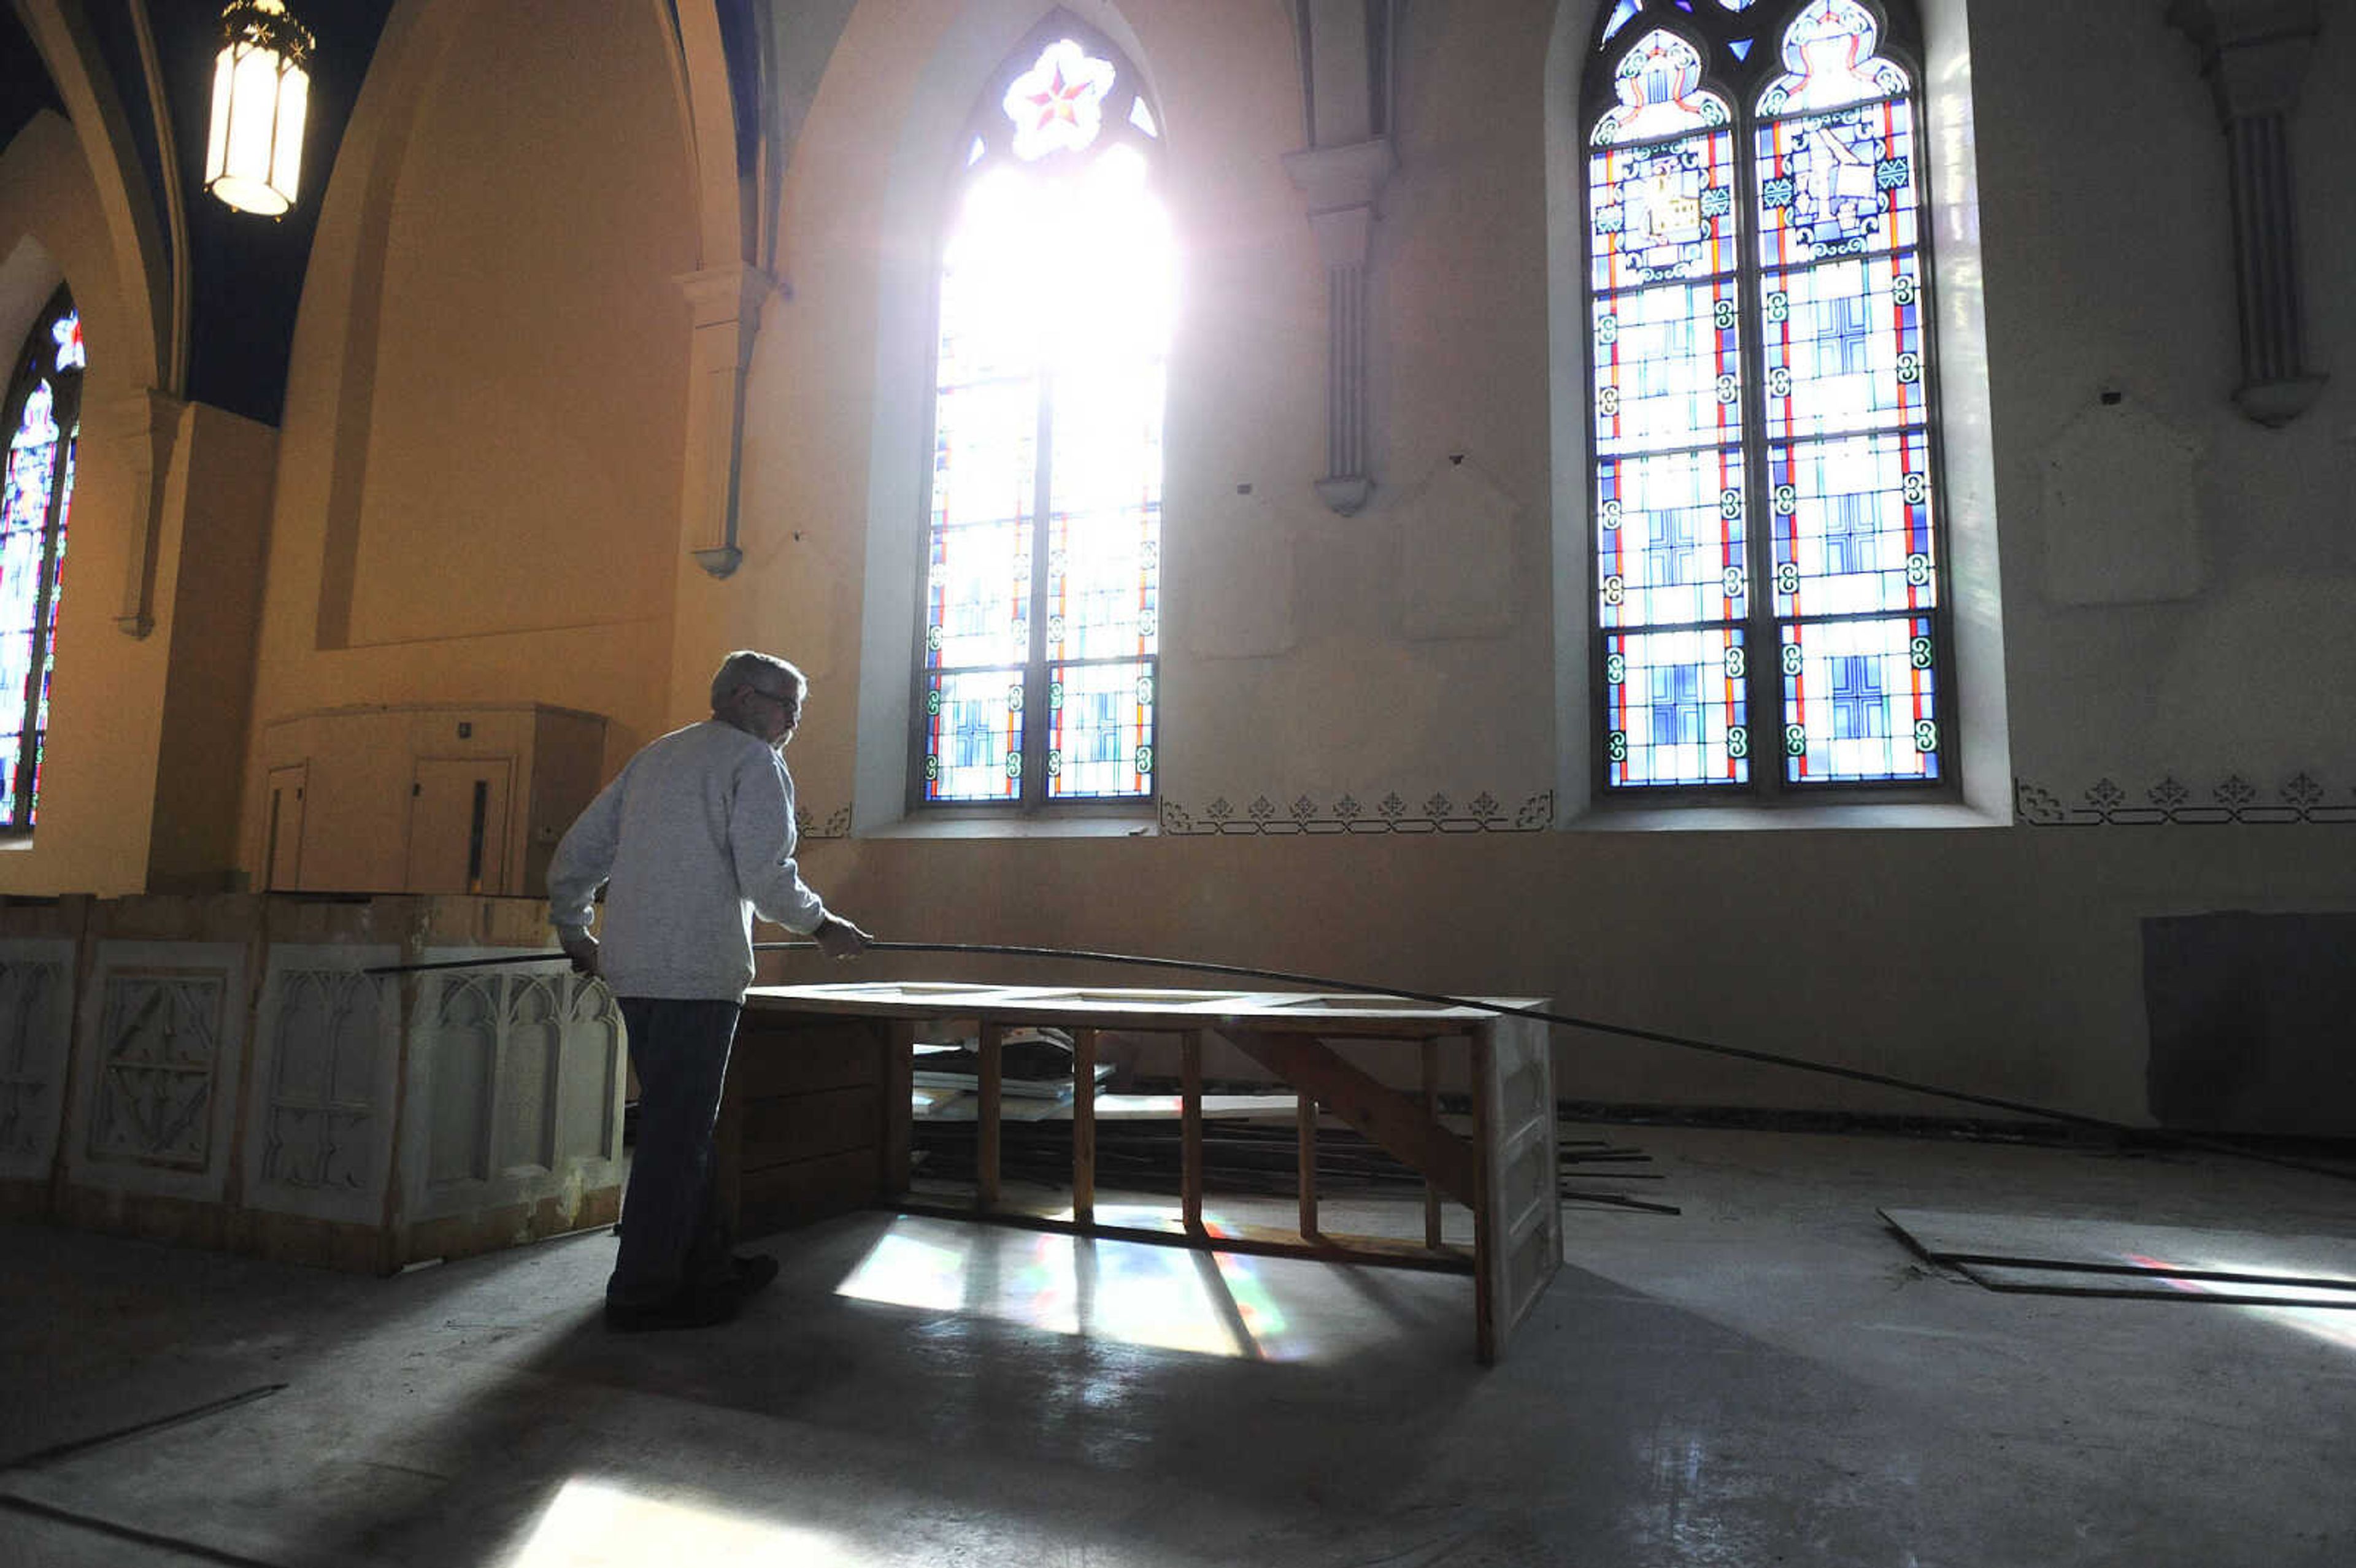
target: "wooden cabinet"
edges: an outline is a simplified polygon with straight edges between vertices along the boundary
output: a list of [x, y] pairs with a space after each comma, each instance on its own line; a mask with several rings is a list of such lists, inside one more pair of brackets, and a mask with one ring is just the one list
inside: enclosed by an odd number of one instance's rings
[[538, 705], [413, 706], [334, 709], [290, 716], [265, 725], [257, 807], [249, 813], [246, 862], [256, 891], [436, 893], [540, 896], [554, 844], [602, 784], [606, 720], [596, 715]]

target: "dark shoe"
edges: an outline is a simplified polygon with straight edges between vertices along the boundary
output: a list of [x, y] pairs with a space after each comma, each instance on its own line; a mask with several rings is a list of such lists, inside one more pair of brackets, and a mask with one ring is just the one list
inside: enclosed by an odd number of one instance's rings
[[733, 1288], [716, 1291], [683, 1294], [652, 1306], [630, 1307], [609, 1302], [605, 1308], [605, 1320], [609, 1330], [626, 1333], [702, 1328], [724, 1322], [736, 1315], [743, 1297], [738, 1290]]
[[741, 1300], [756, 1293], [775, 1281], [780, 1271], [779, 1260], [766, 1254], [745, 1253], [734, 1255], [731, 1260], [732, 1275], [728, 1288]]

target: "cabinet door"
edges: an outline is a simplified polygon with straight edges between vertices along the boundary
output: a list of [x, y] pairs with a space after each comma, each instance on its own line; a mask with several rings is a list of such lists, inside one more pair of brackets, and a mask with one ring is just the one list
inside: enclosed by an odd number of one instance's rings
[[501, 894], [511, 891], [504, 885], [512, 758], [495, 757], [463, 759], [420, 758], [415, 762], [412, 791], [404, 891], [412, 892]]
[[301, 856], [308, 767], [305, 763], [270, 768], [268, 774], [266, 836], [264, 849], [264, 891], [301, 890]]

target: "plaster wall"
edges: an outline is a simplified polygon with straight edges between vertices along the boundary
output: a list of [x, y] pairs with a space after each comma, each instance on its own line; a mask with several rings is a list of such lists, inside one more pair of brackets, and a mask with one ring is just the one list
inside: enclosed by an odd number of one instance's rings
[[[542, 700], [613, 715], [606, 772], [652, 732], [697, 715], [712, 665], [733, 646], [776, 647], [817, 683], [791, 760], [813, 827], [804, 863], [830, 901], [884, 937], [1082, 946], [1266, 965], [1434, 989], [1550, 995], [1567, 1011], [2125, 1118], [2143, 1115], [2147, 1035], [2138, 923], [2154, 914], [2356, 908], [2356, 804], [2349, 414], [2341, 385], [2285, 432], [2246, 425], [2226, 402], [2236, 375], [2222, 144], [2190, 50], [2151, 0], [1933, 0], [1926, 6], [1951, 160], [1976, 149], [1981, 200], [1941, 215], [1985, 325], [1986, 389], [1946, 338], [1950, 408], [1972, 403], [1986, 665], [1965, 694], [2023, 785], [2021, 819], [1968, 830], [1869, 813], [1661, 827], [1578, 816], [1558, 793], [1588, 699], [1564, 657], [1582, 481], [1558, 432], [1584, 417], [1581, 376], [1548, 341], [1565, 257], [1547, 148], [1565, 114], [1559, 38], [1589, 36], [1592, 0], [1403, 7], [1395, 173], [1376, 230], [1370, 300], [1373, 503], [1345, 520], [1312, 497], [1325, 452], [1325, 278], [1282, 156], [1303, 142], [1288, 8], [1250, 0], [1081, 0], [1072, 9], [1130, 52], [1155, 92], [1183, 258], [1168, 417], [1162, 816], [1073, 837], [901, 821], [927, 424], [932, 279], [960, 126], [987, 75], [1047, 10], [1038, 0], [862, 0], [828, 48], [783, 180], [780, 293], [766, 300], [748, 370], [739, 571], [714, 581], [683, 553], [677, 496], [688, 333], [671, 274], [699, 262], [682, 129], [653, 7], [413, 2], [396, 12], [326, 196], [280, 448], [253, 719], [363, 702]], [[2055, 436], [2111, 390], [2200, 445], [2194, 585], [2159, 602], [2065, 603], [2050, 571], [2046, 477]], [[1922, 1102], [1574, 1033], [1559, 1037], [1557, 1082], [1578, 1097], [1937, 1110]], [[2308, 231], [2310, 361], [2344, 366], [2356, 320], [2319, 261], [2356, 199], [2343, 124], [2314, 90], [2292, 130]], [[2103, 779], [2137, 802], [2172, 778], [2218, 825], [2115, 826]], [[2320, 794], [2265, 827], [2221, 793], [2237, 776], [2268, 806], [2305, 777]], [[2144, 519], [2094, 507], [2095, 548], [2134, 552]], [[2344, 27], [2323, 36], [2317, 84], [2356, 71]], [[147, 689], [132, 644], [109, 708]]]
[[[673, 279], [698, 264], [694, 193], [669, 41], [658, 9], [620, 0], [472, 5], [458, 0], [405, 0], [390, 21], [327, 187], [291, 362], [254, 688], [253, 731], [289, 714], [356, 704], [545, 702], [607, 715], [613, 765], [668, 723], [665, 705], [689, 338], [686, 303]], [[256, 752], [246, 748], [248, 846], [254, 843]]]
[[161, 605], [155, 635], [136, 640], [119, 632], [114, 620], [131, 563], [133, 523], [146, 484], [134, 467], [146, 443], [146, 389], [123, 368], [145, 325], [144, 312], [121, 297], [116, 257], [82, 148], [66, 120], [46, 112], [36, 116], [0, 155], [0, 263], [49, 282], [21, 320], [0, 321], [12, 354], [59, 278], [70, 286], [82, 319], [89, 360], [83, 384], [82, 425], [55, 645], [57, 663], [37, 830], [31, 837], [0, 844], [0, 893], [119, 893], [141, 890], [147, 869], [171, 616]]
[[677, 505], [687, 337], [675, 275], [695, 265], [691, 194], [680, 185], [671, 82], [660, 69], [655, 18], [645, 5], [580, 5], [562, 0], [519, 0], [494, 8], [495, 32], [447, 58], [432, 85], [401, 176], [388, 234], [386, 294], [351, 623], [351, 642], [365, 646], [600, 625], [640, 644], [667, 615], [669, 541], [658, 525]]
[[169, 670], [162, 710], [155, 826], [145, 889], [159, 892], [210, 892], [229, 890], [238, 863], [240, 789], [248, 735], [264, 535], [269, 517], [278, 432], [273, 428], [205, 404], [190, 404], [181, 413], [176, 465], [164, 502], [179, 546], [166, 581], [175, 585]]
[[[1456, 994], [1546, 996], [1563, 1013], [2129, 1121], [2145, 1118], [2146, 1033], [2141, 919], [2223, 908], [2279, 912], [2350, 907], [2347, 852], [2320, 853], [2323, 829], [2055, 830], [1989, 831], [1400, 835], [951, 840], [856, 838], [810, 847], [803, 869], [831, 904], [883, 937], [924, 942], [1012, 944], [1161, 955]], [[1578, 1030], [1556, 1030], [1558, 1095], [1621, 1103], [1829, 1108], [1934, 1116], [2000, 1113]], [[1170, 973], [926, 956], [862, 961], [860, 976], [993, 978], [1030, 983], [1159, 985], [1183, 979]], [[778, 978], [825, 981], [848, 974], [801, 956], [778, 963]], [[1254, 1076], [1239, 1058], [1206, 1056], [1211, 1075]], [[1393, 1075], [1411, 1083], [1416, 1063], [1402, 1051]]]
[[[1547, 40], [1591, 30], [1588, 3], [1406, 8], [1397, 120], [1400, 158], [1376, 225], [1370, 314], [1376, 501], [1343, 520], [1310, 496], [1323, 450], [1323, 293], [1301, 204], [1278, 162], [1301, 144], [1295, 55], [1278, 7], [1134, 3], [1075, 7], [1134, 49], [1161, 99], [1184, 271], [1170, 397], [1162, 833], [1149, 837], [995, 837], [899, 822], [924, 442], [927, 299], [946, 144], [983, 76], [1045, 9], [866, 0], [847, 27], [803, 128], [785, 207], [796, 298], [765, 331], [748, 411], [748, 515], [792, 519], [682, 623], [680, 669], [744, 640], [815, 663], [822, 689], [790, 759], [821, 819], [855, 794], [856, 837], [811, 845], [805, 859], [819, 887], [879, 934], [1085, 946], [1301, 969], [1428, 988], [1547, 993], [1569, 1011], [2130, 1119], [2142, 1115], [2145, 916], [2221, 908], [2344, 909], [2356, 904], [2355, 588], [2345, 545], [2349, 419], [2339, 388], [2290, 429], [2246, 424], [2226, 400], [2237, 377], [2224, 153], [2191, 47], [2141, 0], [1927, 5], [1938, 133], [1980, 177], [1976, 207], [1944, 191], [1941, 231], [1972, 314], [1985, 323], [1986, 386], [1969, 385], [1966, 481], [1984, 534], [1970, 586], [1986, 650], [1964, 704], [1999, 749], [1978, 829], [1874, 825], [1920, 819], [1853, 812], [1730, 826], [1580, 817], [1572, 831], [1287, 833], [1297, 800], [1328, 821], [1335, 801], [1362, 804], [1361, 829], [1423, 827], [1484, 792], [1509, 825], [1558, 774], [1558, 727], [1583, 723], [1584, 688], [1556, 680], [1563, 399], [1582, 399], [1581, 376], [1548, 362]], [[2161, 603], [2064, 604], [2050, 590], [2043, 524], [2053, 432], [2116, 389], [2201, 443], [2202, 586]], [[1440, 637], [1419, 624], [1407, 527], [1450, 528], [1414, 503], [1454, 453], [1505, 499], [1513, 589], [1500, 615]], [[1657, 1049], [1563, 1037], [1558, 1079], [1571, 1095], [1934, 1111], [1904, 1097]], [[2314, 91], [2294, 127], [2308, 234], [2336, 232], [2352, 190], [2345, 136]], [[2099, 779], [2143, 792], [2174, 776], [2215, 825], [2110, 826], [2083, 804]], [[2351, 312], [2308, 249], [2310, 362], [2345, 360]], [[2235, 822], [2232, 779], [2263, 806], [2312, 779], [2315, 805]], [[2344, 28], [2327, 32], [2315, 80], [2352, 67]], [[2008, 784], [2072, 808], [2010, 818]], [[1494, 530], [1448, 536], [1424, 554], [1499, 548]], [[2137, 517], [2107, 520], [2104, 549], [2137, 548]], [[1957, 331], [1948, 373], [1972, 378], [1984, 362]], [[829, 689], [855, 678], [856, 724]]]
[[[2337, 373], [2311, 411], [2279, 431], [2249, 422], [2228, 401], [2240, 379], [2225, 141], [2191, 44], [2143, 0], [2097, 0], [2063, 6], [1984, 0], [1971, 7], [1981, 146], [1987, 294], [2016, 768], [2021, 782], [2077, 810], [2109, 780], [2131, 807], [2149, 807], [2172, 780], [2202, 805], [2239, 778], [2267, 805], [2304, 777], [2340, 805], [2356, 804], [2356, 551], [2350, 547], [2350, 371], [2356, 367], [2356, 319], [2334, 240], [2356, 214], [2356, 155], [2344, 106], [2356, 69], [2356, 37], [2336, 15], [2324, 27], [2289, 134], [2297, 183], [2309, 368]], [[2195, 448], [2196, 529], [2186, 546], [2189, 591], [2135, 603], [2069, 603], [2050, 574], [2045, 466], [2071, 421], [2098, 416], [2105, 390], [2147, 411]], [[2122, 574], [2159, 542], [2124, 501], [2079, 526]]]

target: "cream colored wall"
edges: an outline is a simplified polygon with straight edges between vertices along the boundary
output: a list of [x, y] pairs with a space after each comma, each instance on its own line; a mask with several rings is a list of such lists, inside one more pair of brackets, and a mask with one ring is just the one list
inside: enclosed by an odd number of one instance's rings
[[[1561, 421], [1584, 393], [1548, 349], [1549, 293], [1565, 260], [1548, 215], [1549, 40], [1592, 26], [1593, 0], [1403, 6], [1398, 147], [1373, 259], [1375, 503], [1342, 520], [1312, 497], [1324, 453], [1324, 280], [1281, 157], [1302, 138], [1288, 7], [1260, 0], [1084, 0], [1074, 8], [1133, 52], [1158, 95], [1184, 258], [1168, 437], [1163, 786], [1195, 827], [1226, 799], [1231, 832], [1137, 837], [938, 838], [898, 828], [924, 453], [933, 223], [980, 80], [1046, 9], [1033, 0], [862, 0], [826, 60], [787, 170], [779, 272], [749, 369], [740, 571], [711, 580], [680, 549], [678, 493], [688, 332], [672, 275], [700, 263], [687, 152], [655, 6], [409, 1], [397, 9], [326, 192], [279, 448], [252, 720], [360, 702], [544, 700], [615, 716], [608, 770], [639, 740], [698, 711], [712, 663], [744, 644], [795, 656], [818, 682], [791, 763], [820, 825], [858, 808], [860, 837], [811, 841], [805, 868], [832, 902], [885, 937], [1127, 949], [1451, 990], [1548, 994], [1569, 1011], [2130, 1118], [2145, 1105], [2140, 921], [2164, 913], [2356, 907], [2356, 827], [2089, 827], [1266, 834], [1249, 806], [1384, 800], [1545, 804], [1586, 691], [1560, 681], [1558, 523]], [[2223, 405], [2235, 374], [2222, 151], [2189, 48], [2135, 0], [1933, 0], [1948, 54], [1933, 71], [1972, 107], [1986, 178], [1977, 223], [1990, 377], [1980, 440], [2003, 576], [1988, 592], [2014, 770], [2073, 808], [2098, 779], [2211, 791], [2234, 773], [2272, 792], [2301, 772], [2356, 805], [2350, 421], [2343, 387], [2287, 432], [2259, 432]], [[125, 890], [145, 873], [167, 625], [141, 644], [112, 629], [127, 482], [87, 458], [65, 613], [51, 787], [59, 832], [0, 859], [10, 891]], [[2113, 383], [2207, 443], [2202, 586], [2158, 604], [2064, 605], [2048, 591], [2041, 465], [2052, 432]], [[1938, 1109], [1763, 1070], [1565, 1035], [1559, 1081], [1572, 1097]], [[23, 139], [0, 160], [0, 238], [34, 231], [73, 279], [114, 275], [77, 157]], [[2347, 368], [2356, 315], [2320, 259], [2349, 213], [2349, 149], [2313, 91], [2295, 131], [2306, 208], [2312, 358]], [[95, 397], [112, 324], [102, 287], [88, 300]], [[2316, 80], [2350, 80], [2356, 43], [2328, 31]], [[1506, 585], [1479, 614], [1431, 587]], [[960, 972], [956, 963], [874, 961], [862, 972]]]
[[271, 427], [208, 405], [191, 404], [181, 411], [175, 467], [165, 497], [172, 554], [159, 565], [159, 580], [171, 588], [170, 662], [162, 707], [155, 827], [146, 884], [151, 892], [230, 891], [239, 859], [240, 793], [250, 726], [254, 648], [278, 432]]
[[[146, 328], [144, 313], [120, 296], [116, 260], [83, 151], [66, 120], [48, 112], [36, 116], [0, 155], [0, 261], [36, 245], [63, 276], [81, 314], [89, 357], [82, 394], [82, 425], [55, 645], [56, 667], [38, 819], [33, 837], [0, 846], [0, 892], [38, 894], [82, 891], [113, 894], [142, 889], [147, 869], [171, 616], [160, 606], [156, 634], [139, 641], [119, 632], [114, 620], [131, 562], [132, 523], [142, 485], [132, 464], [145, 439], [145, 386], [124, 375], [125, 348]], [[9, 353], [20, 340], [27, 321], [10, 325]]]
[[[944, 840], [857, 838], [810, 847], [803, 870], [834, 907], [890, 940], [1057, 946], [1229, 964], [1452, 994], [1545, 996], [1561, 1012], [2136, 1122], [2146, 1105], [2140, 919], [2224, 908], [2278, 912], [2350, 907], [2349, 851], [2321, 839], [2337, 829], [2241, 829], [1580, 834]], [[1973, 1115], [1974, 1108], [1569, 1029], [1557, 1032], [1558, 1093], [1568, 1099]], [[859, 978], [903, 975], [1047, 984], [1183, 984], [1172, 972], [915, 955], [862, 961]], [[802, 955], [774, 963], [776, 979], [839, 980], [851, 973]], [[1242, 1070], [1225, 1055], [1205, 1059], [1213, 1075]], [[1415, 1064], [1402, 1053], [1393, 1076], [1413, 1083]]]
[[[516, 0], [496, 6], [406, 0], [391, 18], [326, 191], [292, 357], [255, 687], [254, 727], [314, 709], [364, 703], [539, 701], [610, 715], [610, 763], [669, 724], [667, 697], [688, 343], [686, 303], [673, 279], [699, 264], [694, 199], [669, 46], [657, 8], [627, 0]], [[256, 752], [247, 748], [246, 868], [258, 853]]]
[[[888, 937], [1130, 950], [1464, 991], [1547, 993], [1569, 1011], [2127, 1119], [2144, 1114], [2143, 919], [2217, 909], [2311, 910], [2356, 906], [2356, 827], [1861, 828], [1432, 834], [1273, 835], [1250, 829], [1250, 802], [1404, 799], [1491, 791], [1507, 814], [1555, 782], [1556, 714], [1583, 724], [1584, 685], [1557, 686], [1551, 541], [1559, 420], [1584, 418], [1580, 370], [1547, 363], [1549, 273], [1578, 263], [1547, 228], [1547, 44], [1558, 27], [1584, 40], [1593, 0], [1403, 7], [1398, 169], [1376, 230], [1373, 304], [1376, 503], [1356, 519], [1324, 516], [1307, 495], [1323, 457], [1323, 300], [1303, 210], [1277, 161], [1301, 142], [1293, 50], [1282, 6], [1153, 0], [1074, 8], [1137, 52], [1162, 100], [1186, 258], [1169, 427], [1163, 788], [1199, 827], [1215, 796], [1235, 807], [1225, 832], [1135, 837], [944, 838], [898, 827], [921, 475], [930, 243], [923, 195], [984, 73], [1046, 7], [865, 0], [839, 43], [798, 145], [782, 241], [797, 292], [766, 324], [750, 395], [751, 561], [740, 581], [692, 585], [679, 678], [734, 641], [766, 642], [814, 663], [826, 686], [789, 757], [821, 819], [855, 788], [862, 837], [809, 846], [805, 866], [831, 901]], [[2348, 417], [2337, 389], [2298, 427], [2270, 434], [2232, 413], [2233, 311], [2222, 145], [2190, 47], [2134, 0], [2057, 8], [2014, 0], [1932, 1], [1933, 86], [1951, 160], [1977, 140], [1987, 201], [1943, 212], [1942, 232], [1985, 319], [1989, 383], [1959, 433], [1976, 539], [1977, 718], [1994, 726], [1993, 821], [2003, 823], [2010, 775], [2078, 793], [2109, 773], [2144, 788], [2170, 771], [2205, 792], [2239, 769], [2271, 792], [2304, 768], [2345, 808], [2356, 782], [2347, 554]], [[2053, 427], [2115, 378], [2212, 443], [2214, 588], [2181, 605], [2068, 607], [2043, 593], [2040, 455]], [[1415, 563], [1401, 548], [1419, 486], [1457, 452], [1515, 507], [1506, 624], [1445, 639], [1411, 635]], [[1570, 1096], [1940, 1112], [1926, 1102], [1577, 1034], [1561, 1037], [1559, 1081]], [[2297, 131], [2309, 237], [2335, 232], [2351, 187], [2315, 92]], [[2352, 315], [2309, 244], [2313, 358], [2346, 365]], [[2348, 79], [2350, 41], [2329, 33], [2316, 80]], [[1950, 375], [1972, 376], [1980, 350], [1958, 334]], [[833, 691], [854, 677], [864, 689], [856, 725]], [[981, 973], [976, 965], [920, 959], [899, 969]]]
[[[2048, 6], [2023, 0], [1991, 0], [1974, 8], [1983, 159], [2011, 176], [1988, 180], [1983, 206], [2001, 504], [2007, 533], [2007, 592], [2017, 772], [2071, 808], [2108, 778], [2138, 807], [2171, 777], [2201, 804], [2236, 775], [2270, 805], [2302, 773], [2350, 805], [2356, 779], [2356, 551], [2351, 549], [2351, 372], [2356, 372], [2356, 308], [2348, 301], [2341, 239], [2356, 206], [2356, 164], [2344, 112], [2356, 51], [2347, 26], [2325, 27], [2289, 133], [2298, 183], [2309, 366], [2337, 374], [2314, 409], [2278, 432], [2248, 422], [2227, 401], [2240, 377], [2225, 143], [2190, 44], [2136, 0]], [[2046, 564], [2045, 464], [2069, 421], [2089, 415], [2106, 388], [2156, 416], [2204, 453], [2193, 482], [2201, 516], [2189, 552], [2199, 586], [2182, 597], [2107, 606], [2061, 603]], [[2094, 522], [2096, 547], [2123, 568], [2155, 544], [2151, 520], [2122, 509]]]
[[384, 315], [359, 530], [351, 644], [365, 646], [612, 624], [634, 641], [668, 617], [669, 518], [678, 506], [679, 390], [686, 340], [674, 276], [692, 266], [691, 207], [679, 181], [673, 91], [650, 53], [659, 38], [643, 4], [584, 7], [568, 0], [513, 0], [496, 9], [498, 30], [447, 58], [433, 84], [401, 175], [389, 230]]

